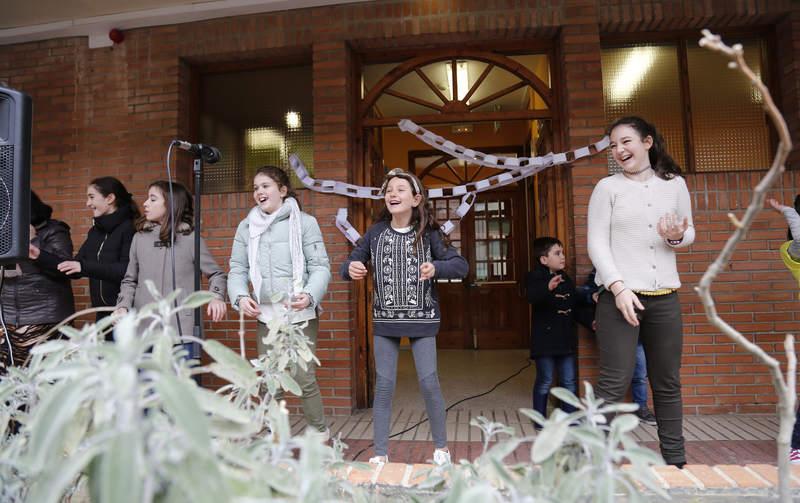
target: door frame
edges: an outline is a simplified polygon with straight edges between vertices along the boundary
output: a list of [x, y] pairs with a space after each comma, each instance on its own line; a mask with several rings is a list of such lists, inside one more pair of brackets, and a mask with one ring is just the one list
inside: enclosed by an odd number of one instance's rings
[[[405, 61], [389, 72], [360, 100], [360, 90], [354, 85], [352, 91], [356, 98], [353, 149], [355, 163], [352, 172], [352, 182], [362, 185], [373, 186], [380, 184], [381, 176], [374, 171], [367, 152], [367, 137], [381, 127], [395, 125], [398, 118], [369, 117], [371, 107], [386, 89], [405, 75], [429, 64], [441, 61], [463, 59], [474, 59], [496, 65], [526, 80], [548, 106], [546, 110], [475, 112], [462, 109], [457, 105], [450, 105], [436, 114], [405, 117], [420, 125], [454, 122], [473, 122], [545, 119], [550, 121], [554, 131], [561, 131], [561, 116], [563, 112], [558, 104], [560, 100], [558, 53], [557, 49], [549, 45], [545, 48], [531, 40], [533, 44], [527, 51], [521, 44], [520, 49], [506, 50], [498, 45], [498, 52], [462, 47], [440, 48], [427, 51], [415, 51], [416, 56]], [[353, 369], [355, 404], [358, 409], [370, 407], [374, 374], [374, 359], [372, 355], [372, 338], [370, 289], [358, 283], [352, 287], [353, 317], [352, 326], [355, 333], [353, 339], [354, 363], [359, 368]], [[550, 73], [550, 86], [546, 84], [524, 66], [508, 57], [515, 54], [547, 54]], [[372, 206], [368, 200], [350, 199], [350, 213], [357, 228], [366, 229], [371, 223], [370, 215]], [[531, 182], [527, 179], [522, 182], [524, 187], [526, 218], [531, 223]], [[360, 70], [367, 58], [362, 54], [358, 56], [359, 64], [353, 66], [356, 82], [360, 81]], [[556, 135], [553, 140], [557, 147], [561, 145], [561, 138]]]

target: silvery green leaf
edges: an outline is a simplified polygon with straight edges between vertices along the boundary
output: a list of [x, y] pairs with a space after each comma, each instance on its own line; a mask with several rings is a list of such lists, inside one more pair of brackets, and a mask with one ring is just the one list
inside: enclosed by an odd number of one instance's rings
[[26, 499], [31, 502], [56, 503], [63, 501], [64, 495], [77, 478], [95, 456], [105, 447], [101, 443], [96, 443], [86, 448], [74, 453], [69, 458], [59, 457], [54, 459], [45, 475], [38, 477], [32, 482]]
[[138, 503], [142, 501], [142, 486], [140, 482], [143, 474], [140, 459], [143, 454], [141, 438], [138, 431], [126, 431], [118, 434], [111, 442], [108, 449], [93, 461], [90, 477], [90, 484], [92, 500], [100, 502]]
[[198, 405], [190, 388], [191, 386], [195, 386], [193, 382], [191, 384], [182, 382], [168, 373], [162, 373], [158, 378], [155, 385], [165, 409], [173, 418], [178, 428], [187, 434], [193, 448], [204, 454], [210, 454], [210, 447], [207, 420], [205, 415]]
[[578, 409], [582, 409], [585, 407], [581, 403], [579, 399], [571, 392], [565, 388], [561, 387], [553, 387], [550, 391], [550, 393], [561, 401], [570, 405]]
[[593, 388], [590, 382], [588, 381], [584, 381], [584, 395], [587, 401], [590, 402], [594, 402], [595, 400], [595, 396]]
[[238, 354], [228, 347], [217, 341], [209, 339], [203, 341], [202, 345], [205, 351], [216, 361], [225, 366], [230, 367], [232, 371], [241, 376], [241, 380], [247, 382], [254, 380], [257, 378], [254, 368]]
[[159, 337], [153, 342], [152, 351], [152, 355], [153, 361], [157, 364], [157, 368], [169, 368], [173, 359], [172, 353], [173, 351], [173, 344], [171, 340], [165, 337]]
[[148, 279], [144, 281], [144, 283], [146, 288], [153, 299], [159, 300], [162, 298], [161, 294], [156, 287], [154, 282]]
[[624, 415], [619, 415], [613, 419], [611, 423], [611, 427], [613, 431], [621, 433], [625, 433], [634, 430], [639, 424], [639, 419], [635, 415], [629, 414], [622, 414]]
[[79, 330], [69, 325], [64, 325], [59, 328], [59, 332], [63, 334], [70, 339], [80, 337], [81, 334]]
[[520, 408], [519, 411], [522, 415], [526, 416], [531, 419], [535, 422], [540, 425], [545, 425], [546, 419], [542, 414], [535, 410], [531, 409], [524, 408]]
[[253, 421], [246, 423], [233, 422], [229, 420], [217, 418], [212, 416], [209, 420], [209, 431], [215, 438], [238, 439], [247, 438], [257, 433], [262, 429], [257, 422]]
[[114, 331], [114, 339], [117, 346], [123, 354], [128, 354], [132, 349], [134, 341], [137, 336], [136, 329], [139, 319], [135, 314], [135, 312], [130, 312], [125, 316], [116, 324]]
[[650, 470], [642, 467], [634, 466], [631, 470], [631, 474], [635, 480], [639, 482], [649, 489], [663, 498], [670, 499], [660, 482], [657, 481]]
[[65, 456], [69, 457], [74, 453], [87, 435], [92, 414], [87, 407], [79, 409], [72, 422], [68, 424], [64, 436], [64, 444], [63, 448]]
[[289, 391], [297, 396], [302, 396], [302, 391], [298, 383], [289, 375], [285, 373], [282, 373], [278, 375], [280, 382], [281, 386], [284, 390]]
[[457, 501], [460, 503], [490, 503], [494, 501], [501, 501], [497, 492], [491, 485], [484, 483], [469, 488], [461, 494]]
[[532, 461], [535, 463], [540, 463], [552, 456], [562, 444], [568, 432], [568, 423], [564, 422], [559, 422], [555, 423], [547, 423], [535, 439], [532, 451]]
[[638, 404], [630, 403], [620, 403], [616, 404], [611, 404], [605, 405], [599, 408], [599, 412], [604, 414], [615, 413], [628, 413], [635, 412], [639, 408]]
[[238, 408], [227, 399], [205, 388], [195, 387], [193, 391], [201, 408], [212, 415], [212, 417], [217, 417], [244, 424], [250, 423], [252, 419], [248, 413], [242, 409]]
[[572, 428], [568, 433], [582, 443], [589, 446], [602, 449], [606, 448], [605, 439], [605, 435], [599, 430], [585, 428]]
[[282, 293], [274, 293], [270, 298], [271, 303], [276, 304], [281, 302], [284, 298], [284, 294]]
[[64, 430], [82, 405], [87, 390], [83, 387], [81, 382], [62, 381], [51, 388], [47, 391], [38, 405], [29, 428], [31, 432], [30, 446], [25, 456], [25, 462], [31, 466], [34, 472], [42, 470], [48, 461], [61, 455]]
[[659, 453], [650, 449], [639, 446], [626, 449], [625, 453], [632, 464], [642, 463], [643, 464], [661, 466], [665, 465], [665, 462]]
[[288, 367], [290, 358], [288, 354], [284, 353], [279, 356], [278, 361], [278, 369], [285, 369]]
[[192, 293], [184, 299], [181, 303], [181, 307], [187, 309], [194, 309], [203, 306], [218, 297], [211, 292], [203, 290], [199, 290]]
[[[515, 480], [511, 475], [507, 466], [502, 462], [505, 455], [501, 456], [503, 457], [491, 455], [489, 459], [495, 473], [502, 482], [506, 485], [514, 485]], [[509, 451], [506, 455], [511, 453]], [[518, 445], [518, 443], [514, 446]]]
[[43, 371], [37, 376], [37, 380], [46, 381], [55, 381], [67, 379], [81, 379], [96, 372], [92, 367], [82, 363], [77, 363], [63, 362], [58, 365]]
[[68, 349], [73, 345], [65, 340], [50, 340], [38, 344], [31, 349], [30, 354], [38, 355], [39, 354], [47, 354]]
[[307, 347], [301, 347], [298, 351], [299, 356], [305, 361], [309, 362], [313, 359], [315, 359], [315, 357], [312, 351]]
[[168, 475], [171, 482], [170, 492], [176, 492], [170, 497], [171, 501], [190, 501], [194, 503], [216, 503], [229, 501], [227, 486], [217, 465], [209, 458], [202, 456], [188, 455], [181, 464], [168, 467]]
[[260, 473], [261, 479], [268, 483], [272, 489], [286, 496], [292, 496], [297, 494], [299, 488], [298, 479], [286, 470], [273, 466], [265, 466]]

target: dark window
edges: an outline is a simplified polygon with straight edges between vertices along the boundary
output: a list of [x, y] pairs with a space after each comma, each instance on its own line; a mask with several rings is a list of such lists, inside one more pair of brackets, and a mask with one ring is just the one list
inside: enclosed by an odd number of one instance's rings
[[[296, 153], [313, 174], [313, 131], [312, 72], [310, 65], [216, 74], [209, 74], [202, 77], [201, 117], [199, 130], [202, 141], [216, 146], [222, 151], [222, 161], [204, 168], [204, 193], [214, 193], [249, 191], [252, 187], [252, 177], [258, 167], [268, 164], [288, 168], [288, 154]], [[293, 185], [300, 186], [298, 182], [293, 176]]]

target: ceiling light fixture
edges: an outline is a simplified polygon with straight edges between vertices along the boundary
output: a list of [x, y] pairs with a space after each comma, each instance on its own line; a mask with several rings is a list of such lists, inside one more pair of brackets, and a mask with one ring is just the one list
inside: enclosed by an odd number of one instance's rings
[[[458, 89], [458, 101], [463, 100], [469, 90], [469, 84], [468, 61], [456, 61], [456, 81]], [[451, 100], [454, 100], [452, 62], [445, 63], [445, 69], [447, 76], [449, 94]]]
[[299, 113], [291, 110], [287, 112], [285, 117], [286, 121], [287, 127], [291, 130], [300, 128], [301, 124], [301, 118]]
[[656, 56], [656, 48], [652, 47], [636, 47], [630, 51], [619, 73], [614, 80], [611, 87], [613, 101], [624, 101], [630, 98], [638, 86], [653, 64]]

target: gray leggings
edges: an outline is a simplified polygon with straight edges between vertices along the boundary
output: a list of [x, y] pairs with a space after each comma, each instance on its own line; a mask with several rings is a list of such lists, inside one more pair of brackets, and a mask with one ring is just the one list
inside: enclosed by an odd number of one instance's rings
[[[373, 419], [375, 456], [387, 456], [393, 394], [396, 386], [397, 363], [400, 338], [374, 336], [374, 352], [376, 372], [376, 385], [373, 409]], [[419, 385], [424, 399], [435, 448], [443, 448], [447, 445], [445, 404], [442, 395], [437, 372], [436, 337], [410, 338]]]

